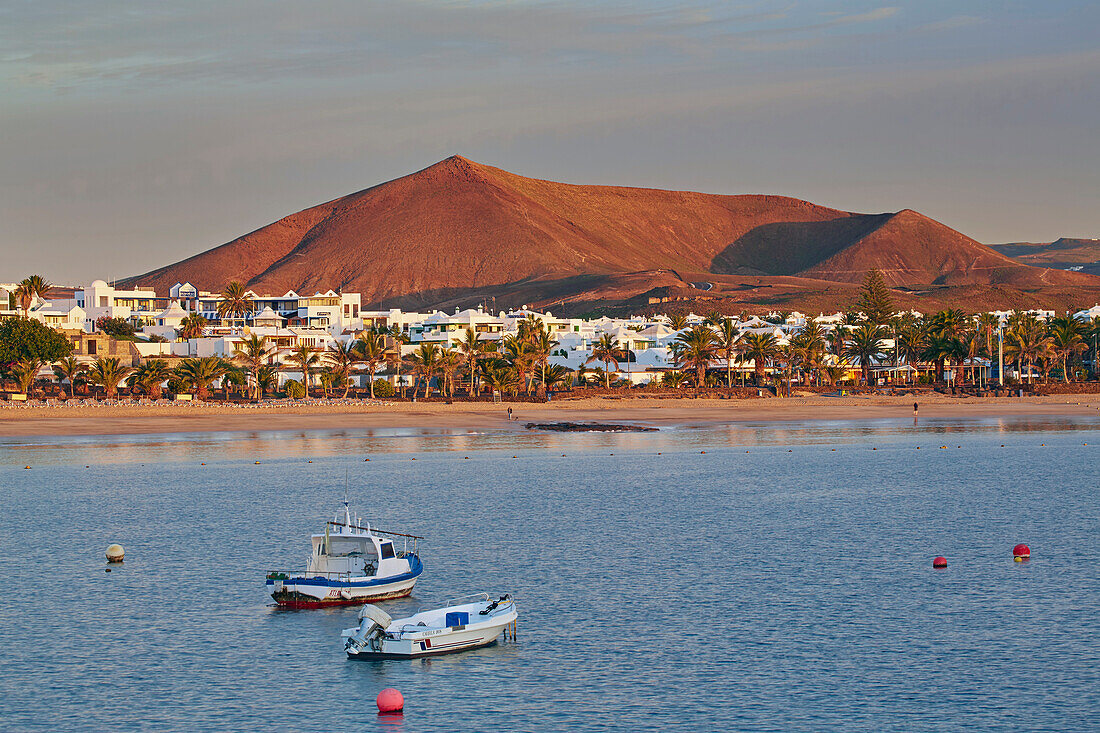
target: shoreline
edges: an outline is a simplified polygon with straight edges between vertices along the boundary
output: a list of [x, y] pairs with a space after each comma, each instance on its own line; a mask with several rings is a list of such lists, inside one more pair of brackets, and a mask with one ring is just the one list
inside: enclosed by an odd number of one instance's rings
[[[802, 397], [757, 400], [677, 399], [651, 400], [595, 397], [546, 403], [415, 403], [333, 404], [239, 407], [203, 403], [158, 405], [127, 405], [0, 407], [0, 437], [152, 434], [165, 433], [252, 432], [387, 428], [410, 428], [524, 430], [526, 422], [622, 422], [653, 426], [711, 426], [731, 423], [901, 419], [913, 418], [912, 397], [849, 397], [836, 398]], [[919, 418], [1093, 417], [1100, 421], [1100, 395], [1058, 395], [1034, 397], [951, 397], [938, 395], [919, 399]], [[513, 410], [514, 420], [507, 420], [508, 408]]]

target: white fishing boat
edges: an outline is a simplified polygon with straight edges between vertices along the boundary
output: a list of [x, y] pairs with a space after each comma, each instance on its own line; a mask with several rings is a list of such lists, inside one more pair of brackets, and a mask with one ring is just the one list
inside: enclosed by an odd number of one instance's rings
[[509, 594], [492, 601], [485, 592], [471, 597], [479, 600], [432, 610], [421, 611], [412, 616], [395, 620], [376, 606], [366, 605], [359, 612], [360, 626], [343, 630], [341, 635], [348, 658], [411, 658], [456, 652], [494, 644], [503, 633], [514, 636], [517, 617], [516, 605]]
[[312, 551], [304, 571], [275, 571], [267, 573], [266, 584], [273, 587], [272, 597], [281, 606], [298, 609], [357, 604], [408, 596], [423, 570], [418, 547], [420, 536], [373, 529], [359, 518], [353, 519], [345, 498], [342, 520], [339, 514], [325, 525], [324, 533], [311, 536]]

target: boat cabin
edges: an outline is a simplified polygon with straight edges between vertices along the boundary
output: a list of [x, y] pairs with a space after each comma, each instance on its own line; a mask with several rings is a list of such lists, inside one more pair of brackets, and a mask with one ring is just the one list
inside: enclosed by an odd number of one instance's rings
[[[369, 530], [356, 527], [344, 527], [339, 531], [311, 536], [312, 552], [308, 567], [309, 573], [344, 574], [369, 576], [393, 574], [386, 570], [392, 560], [396, 562], [398, 553], [391, 540], [375, 535]], [[407, 564], [396, 568], [388, 568], [397, 573], [407, 569]]]

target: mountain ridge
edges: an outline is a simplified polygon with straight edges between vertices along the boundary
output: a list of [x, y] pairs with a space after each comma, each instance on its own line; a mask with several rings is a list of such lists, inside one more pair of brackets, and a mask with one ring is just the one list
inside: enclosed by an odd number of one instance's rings
[[782, 287], [797, 288], [803, 279], [815, 283], [859, 283], [871, 266], [881, 270], [889, 286], [897, 288], [950, 287], [1067, 288], [1100, 286], [1100, 278], [1080, 273], [1040, 269], [1022, 264], [910, 208], [891, 213], [867, 214], [843, 211], [784, 196], [753, 194], [729, 195], [630, 187], [569, 184], [522, 176], [455, 155], [410, 174], [299, 211], [217, 247], [125, 281], [126, 285], [153, 285], [159, 292], [185, 280], [205, 290], [218, 290], [234, 278], [261, 292], [309, 292], [331, 288], [363, 293], [364, 303], [424, 307], [505, 293], [522, 301], [525, 293], [583, 302], [585, 283], [599, 282], [610, 300], [627, 301], [654, 287], [670, 287], [669, 270], [691, 291], [690, 282], [712, 282], [707, 299], [723, 294], [729, 277], [785, 277]]

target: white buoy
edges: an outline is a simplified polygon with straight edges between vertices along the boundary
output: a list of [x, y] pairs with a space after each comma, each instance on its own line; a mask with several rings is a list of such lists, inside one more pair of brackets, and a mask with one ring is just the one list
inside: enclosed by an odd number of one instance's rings
[[109, 563], [121, 563], [124, 559], [124, 550], [122, 546], [118, 544], [110, 544], [106, 551], [106, 557]]

